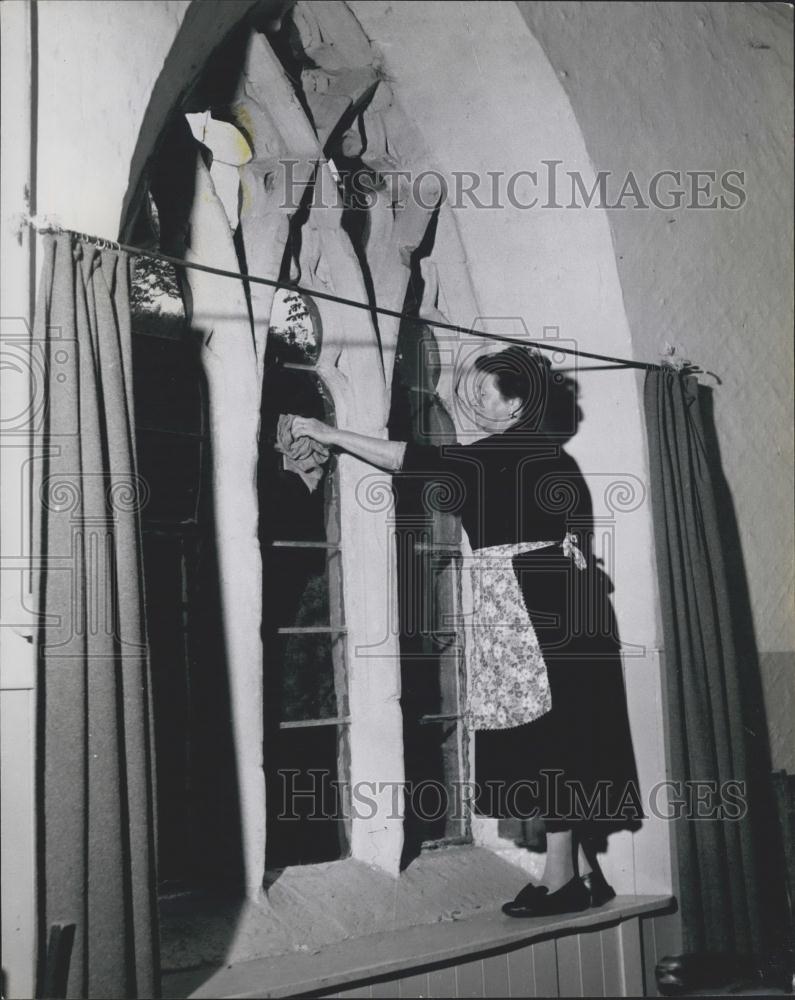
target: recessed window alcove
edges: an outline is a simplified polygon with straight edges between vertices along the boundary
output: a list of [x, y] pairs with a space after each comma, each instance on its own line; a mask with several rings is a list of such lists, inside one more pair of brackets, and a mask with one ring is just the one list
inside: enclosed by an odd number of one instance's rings
[[[152, 492], [144, 516], [147, 611], [151, 647], [159, 797], [162, 948], [166, 995], [290, 995], [344, 990], [355, 983], [375, 997], [380, 980], [425, 995], [452, 975], [465, 995], [488, 995], [487, 980], [509, 974], [564, 988], [575, 938], [583, 982], [594, 973], [597, 941], [603, 989], [628, 989], [642, 978], [638, 956], [668, 898], [621, 895], [608, 912], [507, 932], [494, 915], [527, 877], [514, 863], [519, 850], [496, 835], [485, 843], [454, 791], [472, 775], [470, 737], [462, 715], [466, 694], [466, 540], [453, 513], [425, 514], [417, 491], [344, 454], [332, 454], [317, 478], [302, 477], [279, 450], [279, 419], [288, 413], [312, 416], [364, 433], [436, 443], [461, 437], [463, 423], [452, 393], [457, 359], [480, 348], [475, 338], [451, 338], [419, 321], [423, 259], [438, 262], [444, 306], [478, 317], [466, 255], [442, 187], [433, 188], [433, 152], [401, 106], [396, 86], [349, 5], [300, 1], [288, 9], [257, 3], [181, 90], [155, 142], [136, 197], [130, 241], [223, 270], [267, 277], [282, 287], [139, 263], [134, 302], [138, 455]], [[447, 807], [428, 814], [404, 790], [427, 783], [448, 790]], [[312, 290], [407, 313], [406, 320], [313, 297]], [[420, 193], [405, 177], [424, 171], [432, 178]], [[351, 793], [364, 787], [366, 806], [356, 810]], [[316, 952], [311, 971], [302, 954], [308, 944]], [[479, 979], [481, 992], [467, 992], [468, 976]]]

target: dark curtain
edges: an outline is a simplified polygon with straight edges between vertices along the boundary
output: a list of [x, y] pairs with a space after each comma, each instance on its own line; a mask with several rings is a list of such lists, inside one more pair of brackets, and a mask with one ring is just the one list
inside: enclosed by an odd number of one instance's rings
[[[685, 951], [730, 951], [763, 955], [786, 948], [788, 919], [778, 826], [771, 793], [769, 754], [756, 650], [739, 538], [731, 497], [722, 474], [711, 408], [711, 390], [699, 385], [696, 377], [667, 368], [648, 372], [645, 384], [645, 411], [650, 453], [651, 491], [663, 628], [663, 638], [668, 694], [668, 731], [672, 780], [684, 783], [681, 799], [691, 798], [683, 816], [674, 821]], [[744, 783], [743, 817], [700, 816], [722, 800], [708, 790], [732, 781]], [[695, 800], [695, 782], [703, 782], [700, 807]]]
[[157, 995], [157, 933], [150, 689], [144, 620], [139, 509], [146, 496], [135, 470], [128, 257], [94, 249], [65, 234], [46, 237], [35, 335], [44, 352], [36, 390], [44, 411], [42, 460], [34, 494], [41, 631], [39, 637], [39, 770], [40, 790], [39, 869], [40, 948], [43, 952], [52, 924], [76, 926], [66, 993], [70, 997], [152, 997]]

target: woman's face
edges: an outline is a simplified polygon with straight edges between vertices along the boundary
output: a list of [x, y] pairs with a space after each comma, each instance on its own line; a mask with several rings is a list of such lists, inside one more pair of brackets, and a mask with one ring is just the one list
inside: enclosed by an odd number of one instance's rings
[[517, 399], [504, 397], [500, 391], [495, 373], [484, 372], [477, 375], [474, 386], [473, 410], [478, 424], [483, 428], [489, 430], [504, 429], [516, 422], [521, 408], [521, 401]]

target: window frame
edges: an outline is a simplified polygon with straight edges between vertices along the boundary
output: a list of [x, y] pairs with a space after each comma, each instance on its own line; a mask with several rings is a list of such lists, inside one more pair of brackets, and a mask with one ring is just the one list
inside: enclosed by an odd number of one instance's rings
[[[324, 522], [327, 532], [330, 519], [334, 520], [336, 541], [305, 539], [270, 539], [264, 547], [274, 549], [309, 549], [335, 553], [340, 561], [336, 571], [329, 571], [327, 558], [329, 625], [303, 626], [276, 626], [274, 635], [326, 635], [331, 638], [330, 649], [337, 712], [334, 716], [285, 720], [280, 713], [278, 731], [327, 727], [335, 727], [337, 740], [337, 775], [335, 785], [340, 796], [338, 804], [344, 852], [337, 858], [323, 864], [346, 860], [351, 854], [352, 832], [350, 763], [351, 759], [350, 730], [352, 719], [350, 711], [349, 632], [345, 617], [345, 581], [342, 561], [343, 543], [341, 521], [341, 500], [338, 470], [335, 465], [326, 469], [325, 476], [335, 477], [324, 501]], [[278, 364], [279, 369], [307, 373], [320, 383], [321, 394], [327, 394], [332, 405], [336, 425], [337, 400], [324, 374], [321, 362], [323, 351], [323, 326], [321, 314], [314, 302], [302, 293], [298, 293], [303, 301], [317, 337], [317, 348], [314, 362], [283, 361]], [[279, 867], [270, 865], [266, 841], [266, 878]], [[315, 862], [293, 863], [287, 867], [302, 867]], [[263, 602], [267, 600], [266, 585], [263, 585]], [[265, 782], [276, 775], [269, 775], [266, 767]], [[346, 710], [339, 712], [340, 702]], [[265, 656], [265, 671], [269, 664]], [[325, 482], [321, 488], [327, 489]]]

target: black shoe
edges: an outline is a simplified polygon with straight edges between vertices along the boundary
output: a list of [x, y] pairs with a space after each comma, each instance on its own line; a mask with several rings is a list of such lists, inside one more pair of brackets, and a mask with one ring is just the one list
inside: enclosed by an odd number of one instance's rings
[[[535, 900], [541, 896], [545, 896], [549, 893], [547, 887], [537, 885], [531, 882], [526, 885], [517, 895], [512, 902], [512, 904], [530, 905]], [[505, 904], [506, 906], [511, 904]]]
[[595, 869], [581, 877], [581, 880], [589, 894], [591, 908], [599, 907], [616, 897], [616, 892], [607, 882], [600, 870]]
[[515, 899], [502, 905], [502, 910], [506, 915], [517, 918], [564, 914], [571, 912], [578, 912], [588, 909], [591, 905], [591, 895], [580, 877], [575, 877], [558, 890], [550, 894], [546, 887], [530, 885], [524, 888]]

